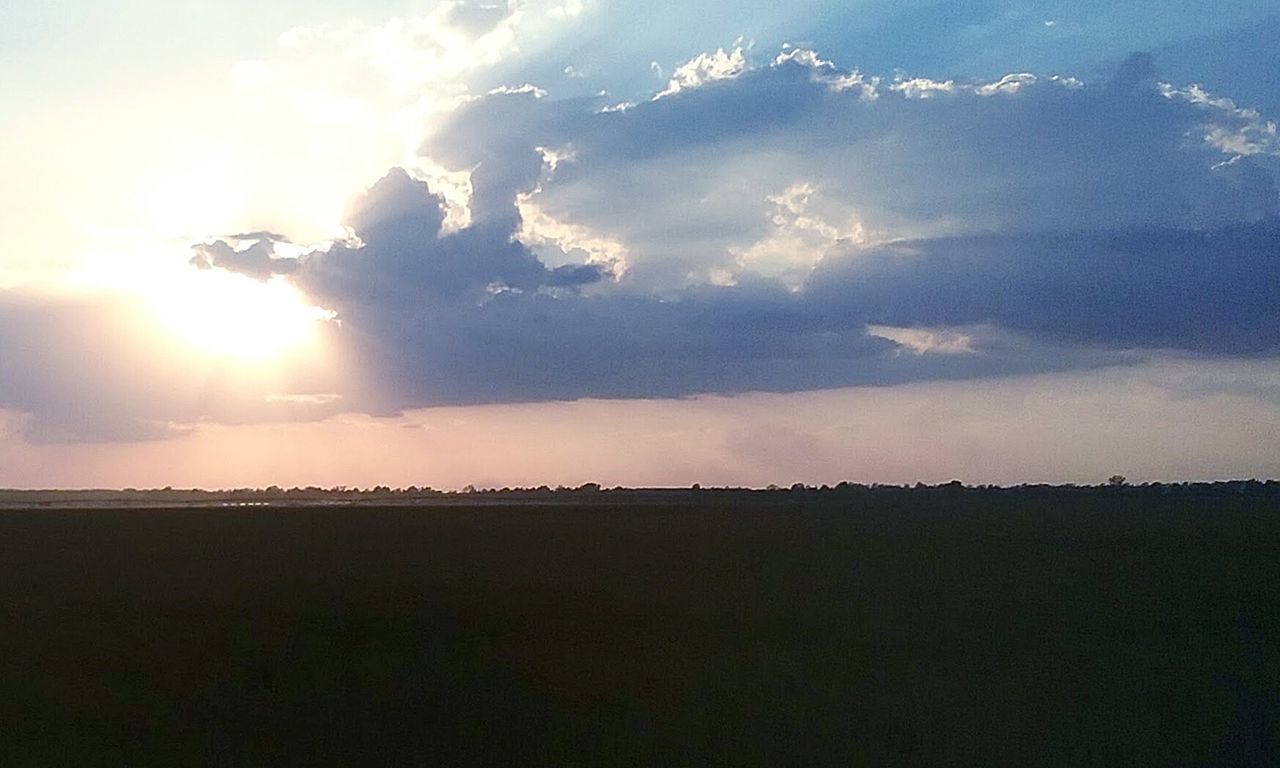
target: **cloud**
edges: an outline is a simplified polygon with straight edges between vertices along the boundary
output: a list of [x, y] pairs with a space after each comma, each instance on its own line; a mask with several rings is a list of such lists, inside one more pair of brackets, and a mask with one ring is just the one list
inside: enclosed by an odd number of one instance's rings
[[[287, 280], [339, 319], [327, 332], [335, 354], [327, 370], [291, 370], [284, 381], [209, 381], [145, 344], [141, 321], [122, 324], [110, 305], [55, 302], [37, 306], [12, 293], [0, 300], [0, 407], [30, 414], [38, 436], [157, 434], [202, 420], [309, 419], [344, 410], [386, 415], [421, 406], [598, 398], [667, 398], [709, 393], [784, 392], [945, 379], [970, 379], [1128, 364], [1171, 349], [1214, 357], [1280, 355], [1280, 244], [1273, 139], [1260, 115], [1200, 89], [1162, 85], [1149, 57], [1133, 57], [1110, 79], [1091, 83], [1019, 73], [996, 79], [900, 87], [921, 78], [876, 79], [795, 48], [753, 69], [740, 49], [720, 50], [689, 63], [660, 97], [610, 112], [602, 98], [556, 99], [531, 88], [499, 89], [461, 105], [423, 147], [426, 165], [470, 177], [464, 215], [429, 182], [396, 167], [349, 203], [342, 219], [350, 237], [309, 251], [265, 231], [196, 245], [195, 266]], [[87, 403], [116, 404], [98, 419]]]
[[[1019, 73], [988, 81], [880, 80], [792, 49], [763, 66], [744, 69], [709, 86], [684, 88], [618, 112], [597, 99], [559, 100], [506, 94], [474, 101], [452, 115], [422, 151], [449, 169], [480, 167], [473, 181], [501, 201], [515, 188], [534, 190], [539, 147], [570, 151], [571, 157], [538, 184], [531, 201], [554, 221], [607, 235], [628, 252], [628, 280], [642, 291], [677, 287], [741, 268], [736, 256], [771, 237], [773, 199], [799, 184], [859, 215], [858, 225], [887, 239], [932, 237], [996, 231], [1091, 231], [1149, 227], [1204, 229], [1274, 217], [1280, 207], [1275, 180], [1280, 165], [1268, 120], [1219, 98], [1196, 98], [1191, 88], [1162, 85], [1149, 57], [1132, 57], [1110, 78], [1092, 82]], [[726, 61], [720, 50], [706, 61]], [[849, 221], [829, 221], [844, 230]]]
[[1254, 108], [1272, 119], [1280, 117], [1280, 64], [1275, 55], [1275, 41], [1280, 35], [1280, 14], [1273, 11], [1268, 15], [1228, 30], [1200, 30], [1198, 36], [1191, 39], [1163, 45], [1154, 50], [1155, 60], [1174, 82], [1197, 83], [1212, 92], [1230, 93], [1235, 102], [1245, 107]]
[[987, 235], [900, 242], [831, 256], [813, 273], [806, 290], [808, 301], [831, 312], [859, 311], [869, 322], [899, 327], [956, 326], [984, 323], [1059, 344], [1151, 349], [1168, 348], [1215, 354], [1246, 355], [1280, 354], [1280, 221], [1201, 231], [1162, 228], [1105, 233]]
[[210, 269], [218, 267], [243, 274], [259, 280], [267, 280], [273, 275], [291, 273], [296, 266], [296, 260], [275, 256], [275, 246], [276, 242], [288, 242], [281, 236], [266, 232], [238, 236], [205, 244], [198, 244], [192, 247], [193, 255], [188, 263], [199, 269]]
[[583, 0], [566, 0], [563, 3], [551, 6], [547, 11], [548, 15], [554, 17], [576, 17], [583, 13], [585, 8]]
[[603, 398], [666, 398], [705, 393], [786, 392], [864, 384], [887, 385], [922, 379], [969, 378], [1127, 363], [1137, 357], [1033, 342], [1008, 334], [973, 340], [973, 356], [900, 356], [897, 343], [868, 334], [856, 311], [834, 316], [809, 306], [804, 299], [774, 284], [690, 290], [671, 300], [619, 295], [554, 295], [502, 292], [482, 302], [422, 302], [412, 308], [389, 312], [386, 305], [351, 304], [343, 316], [342, 334], [358, 348], [353, 359], [362, 370], [377, 371], [377, 391], [368, 392], [364, 407], [383, 414], [417, 406]]
[[[177, 338], [170, 337], [135, 296], [113, 293], [42, 293], [0, 289], [0, 408], [21, 414], [17, 432], [30, 443], [107, 442], [150, 440], [184, 434], [195, 424], [207, 420], [236, 423], [320, 418], [338, 411], [338, 402], [270, 399], [272, 393], [332, 393], [341, 383], [338, 358], [321, 363], [305, 354], [288, 354], [270, 371], [241, 366], [185, 348]], [[212, 324], [226, 321], [216, 316], [205, 319]]]
[[948, 329], [922, 328], [902, 328], [872, 324], [867, 326], [868, 334], [893, 341], [903, 349], [917, 355], [930, 354], [975, 354], [973, 339], [970, 334]]
[[674, 69], [667, 87], [654, 98], [660, 98], [678, 93], [682, 91], [700, 87], [715, 81], [732, 79], [742, 74], [748, 68], [742, 46], [738, 46], [728, 52], [722, 48], [710, 53], [702, 53]]
[[[492, 256], [517, 247], [530, 279], [467, 301], [420, 301], [404, 316], [356, 301], [339, 310], [350, 324], [387, 344], [370, 367], [386, 371], [400, 405], [593, 397], [664, 397], [706, 392], [774, 391], [1094, 366], [1133, 359], [1126, 350], [1180, 349], [1212, 354], [1271, 354], [1279, 348], [1275, 309], [1280, 291], [1275, 183], [1268, 163], [1232, 154], [1210, 139], [1216, 128], [1252, 125], [1258, 118], [1218, 99], [1188, 98], [1160, 83], [1149, 57], [1132, 57], [1108, 80], [1095, 83], [1018, 73], [989, 82], [956, 83], [935, 99], [913, 99], [897, 88], [794, 49], [753, 70], [722, 50], [691, 60], [686, 84], [624, 110], [603, 112], [599, 100], [559, 100], [502, 92], [464, 106], [422, 151], [447, 168], [472, 167], [474, 233], [498, 230], [503, 236], [471, 241], [470, 259], [493, 286]], [[607, 243], [626, 257], [626, 271], [609, 280], [584, 281], [587, 291], [556, 294], [539, 252], [590, 259], [581, 242]], [[537, 253], [525, 246], [521, 201], [542, 218]], [[395, 284], [429, 294], [432, 287], [399, 274]], [[779, 283], [799, 258], [813, 270]]]
[[473, 39], [492, 31], [512, 15], [514, 8], [505, 2], [478, 2], [472, 0], [467, 2], [446, 3], [445, 17], [448, 25], [464, 32]]
[[[441, 301], [466, 297], [470, 300], [500, 292], [578, 287], [602, 280], [604, 269], [587, 264], [548, 268], [513, 236], [520, 223], [513, 200], [522, 183], [507, 177], [495, 182], [477, 168], [472, 182], [478, 189], [472, 200], [472, 215], [476, 222], [453, 233], [443, 233], [444, 203], [424, 182], [413, 179], [403, 169], [394, 169], [353, 202], [344, 219], [361, 243], [335, 245], [329, 249], [299, 258], [293, 280], [316, 300], [333, 303], [341, 311], [357, 301], [377, 301], [393, 307], [412, 306], [431, 296]], [[510, 196], [501, 201], [484, 199], [488, 184], [499, 184]]]
[[[701, 286], [659, 296], [630, 294], [564, 268], [549, 270], [509, 240], [468, 229], [406, 250], [421, 259], [445, 259], [445, 266], [416, 262], [393, 250], [404, 242], [384, 230], [364, 244], [306, 254], [288, 276], [339, 315], [340, 325], [328, 329], [338, 356], [309, 374], [287, 365], [291, 380], [231, 381], [216, 367], [194, 368], [143, 335], [142, 321], [121, 326], [122, 305], [7, 299], [0, 303], [0, 407], [31, 413], [23, 432], [32, 441], [159, 438], [204, 421], [312, 420], [345, 410], [386, 415], [421, 406], [602, 398], [666, 398], [706, 393], [781, 392], [1087, 369], [1139, 362], [1170, 348], [1202, 353], [1269, 356], [1279, 352], [1280, 231], [1261, 224], [1205, 233], [1165, 230], [1109, 235], [993, 235], [905, 242], [830, 255], [798, 291], [761, 278], [723, 287]], [[510, 263], [530, 265], [525, 289], [493, 285]], [[487, 259], [449, 261], [461, 250], [497, 246]], [[402, 187], [425, 201], [419, 181]], [[397, 208], [376, 186], [371, 196]]]
[[[1025, 253], [1029, 242], [1017, 238], [923, 241], [882, 250], [858, 248], [849, 257], [830, 256], [804, 285], [792, 290], [778, 281], [750, 276], [730, 286], [700, 285], [660, 294], [637, 294], [608, 279], [599, 264], [568, 264], [550, 269], [520, 242], [506, 215], [488, 217], [453, 233], [442, 232], [443, 203], [426, 185], [397, 168], [351, 203], [346, 221], [360, 242], [309, 253], [289, 262], [288, 276], [315, 301], [336, 311], [342, 327], [334, 332], [359, 367], [372, 373], [369, 389], [346, 404], [384, 413], [422, 405], [607, 397], [673, 397], [706, 392], [785, 391], [938, 378], [962, 378], [1126, 362], [1122, 354], [1069, 345], [1081, 341], [1103, 347], [1116, 346], [1105, 334], [1079, 339], [1059, 328], [1040, 327], [974, 293], [973, 307], [997, 307], [990, 318], [977, 310], [942, 317], [891, 315], [884, 309], [928, 304], [937, 289], [907, 270], [892, 271], [900, 252], [919, 253], [934, 247], [961, 266], [987, 260], [995, 271], [1010, 272], [1009, 254]], [[1017, 332], [966, 336], [963, 345], [972, 356], [902, 358], [894, 352], [911, 340], [866, 327], [989, 323], [1005, 324]], [[777, 199], [779, 220], [789, 227], [805, 217], [810, 191], [800, 187]], [[1223, 317], [1243, 329], [1257, 326], [1257, 318], [1238, 313]], [[950, 279], [954, 273], [922, 258], [922, 270]], [[1032, 257], [1025, 268], [1028, 291], [1040, 274]], [[954, 340], [938, 335], [935, 350], [958, 350]], [[993, 296], [999, 296], [1001, 281], [978, 276]], [[1053, 255], [1063, 244], [1050, 241], [1041, 247]], [[1095, 313], [1114, 311], [1104, 298]]]
[[[769, 230], [763, 238], [744, 248], [730, 248], [740, 269], [769, 277], [776, 277], [791, 285], [800, 285], [806, 280], [814, 265], [821, 261], [829, 250], [838, 245], [864, 245], [874, 236], [866, 230], [857, 211], [825, 198], [810, 184], [801, 182], [792, 185], [778, 195], [771, 195], [767, 199], [772, 205]], [[721, 282], [732, 283], [736, 278], [730, 271]]]
[[771, 280], [753, 280], [730, 287], [703, 286], [664, 297], [631, 295], [596, 285], [602, 274], [590, 264], [547, 269], [506, 232], [482, 223], [442, 237], [439, 232], [440, 203], [423, 184], [395, 170], [351, 206], [350, 222], [362, 243], [304, 255], [291, 270], [291, 279], [322, 304], [337, 310], [341, 326], [333, 331], [351, 366], [371, 373], [366, 388], [342, 401], [347, 408], [385, 414], [423, 405], [574, 399], [588, 397], [679, 397], [703, 392], [792, 391], [862, 383], [887, 384], [923, 378], [961, 378], [1123, 362], [1123, 358], [1070, 349], [1029, 349], [1023, 340], [991, 337], [975, 344], [983, 352], [972, 359], [904, 359], [895, 354], [897, 343], [865, 332], [865, 314], [855, 305], [832, 310]]
[[[338, 336], [371, 382], [345, 405], [385, 413], [422, 405], [609, 397], [674, 397], [706, 392], [783, 391], [1089, 367], [1138, 360], [1128, 350], [1180, 349], [1213, 354], [1267, 354], [1277, 350], [1280, 228], [1256, 219], [1275, 213], [1275, 186], [1267, 168], [1210, 142], [1212, 127], [1256, 121], [1229, 103], [1159, 86], [1149, 58], [1135, 56], [1108, 82], [1084, 86], [1023, 74], [940, 89], [938, 98], [918, 100], [894, 85], [840, 70], [818, 56], [791, 51], [761, 69], [742, 69], [722, 50], [688, 70], [708, 77], [622, 112], [602, 113], [592, 100], [555, 101], [528, 91], [499, 91], [465, 106], [425, 149], [444, 167], [471, 167], [470, 224], [445, 232], [445, 201], [403, 170], [395, 169], [348, 205], [345, 221], [354, 240], [288, 260], [255, 249], [205, 248], [210, 264], [255, 275], [282, 274], [341, 319]], [[604, 243], [626, 255], [626, 273], [611, 275], [584, 247]], [[688, 254], [676, 276], [657, 270], [633, 279], [672, 250]], [[559, 251], [560, 266], [550, 267], [529, 245]], [[743, 205], [744, 189], [761, 189], [762, 206]], [[527, 228], [522, 209], [546, 218]], [[731, 277], [710, 286], [713, 267]]]

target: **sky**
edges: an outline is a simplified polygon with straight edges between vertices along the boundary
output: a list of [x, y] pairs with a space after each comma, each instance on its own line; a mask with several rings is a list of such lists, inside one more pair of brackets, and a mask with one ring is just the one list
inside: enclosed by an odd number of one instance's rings
[[1099, 483], [1118, 473], [1135, 482], [1280, 477], [1280, 58], [1280, 2], [944, 2], [875, 0], [681, 3], [568, 0], [265, 3], [53, 0], [0, 7], [0, 341], [0, 487], [308, 486], [743, 485], [856, 482]]

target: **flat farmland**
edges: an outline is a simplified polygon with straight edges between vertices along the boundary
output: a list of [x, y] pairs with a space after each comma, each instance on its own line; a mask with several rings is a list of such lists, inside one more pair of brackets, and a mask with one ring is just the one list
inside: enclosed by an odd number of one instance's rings
[[42, 509], [0, 511], [0, 764], [8, 766], [877, 765], [1274, 765], [1280, 747], [1280, 512], [1275, 495], [954, 491], [871, 490], [864, 493], [716, 493], [557, 502], [232, 508]]

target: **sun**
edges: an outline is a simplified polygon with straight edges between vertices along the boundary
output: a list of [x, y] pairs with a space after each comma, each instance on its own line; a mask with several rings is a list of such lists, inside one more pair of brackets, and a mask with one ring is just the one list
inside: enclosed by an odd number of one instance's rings
[[310, 351], [317, 341], [319, 325], [334, 318], [334, 313], [312, 306], [298, 289], [279, 276], [265, 282], [222, 270], [199, 270], [188, 269], [171, 277], [148, 292], [147, 302], [159, 329], [175, 338], [190, 350], [202, 356], [249, 364], [265, 364], [295, 353]]

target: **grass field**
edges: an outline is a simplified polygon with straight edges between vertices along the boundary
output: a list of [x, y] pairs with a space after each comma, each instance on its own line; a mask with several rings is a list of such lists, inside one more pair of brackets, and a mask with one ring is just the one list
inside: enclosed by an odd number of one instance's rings
[[954, 493], [898, 492], [848, 498], [817, 494], [705, 494], [663, 502], [419, 507], [7, 511], [0, 517], [0, 766], [886, 765], [1270, 765], [1280, 760], [1280, 510], [1270, 498], [1047, 493], [1016, 495], [972, 490]]

